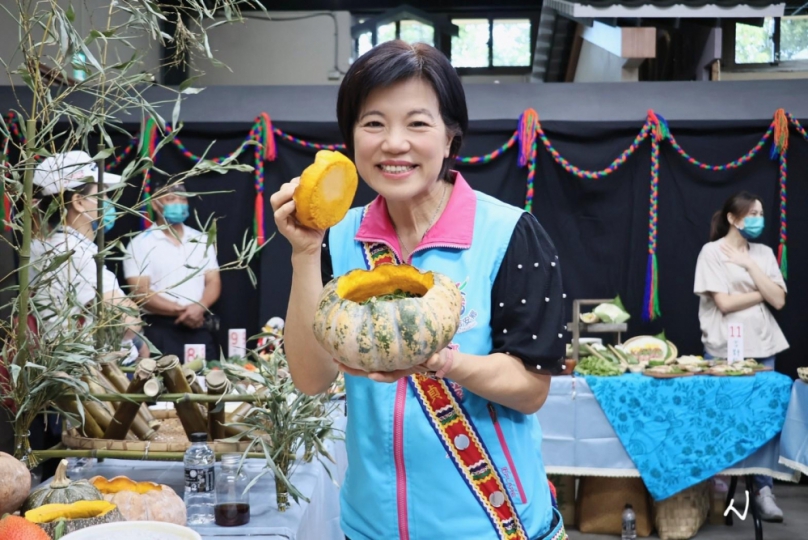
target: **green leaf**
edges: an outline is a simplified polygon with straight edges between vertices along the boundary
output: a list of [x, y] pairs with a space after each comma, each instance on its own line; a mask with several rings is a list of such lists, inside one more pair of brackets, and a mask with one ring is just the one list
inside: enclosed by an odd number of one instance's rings
[[15, 363], [10, 365], [11, 372], [13, 385], [16, 387], [18, 378], [21, 372], [21, 367]]
[[622, 301], [620, 297], [620, 295], [619, 295], [611, 302], [615, 305], [622, 310], [626, 312], [627, 312]]
[[114, 152], [114, 148], [110, 147], [100, 151], [94, 156], [92, 158], [93, 161], [97, 161], [101, 159], [105, 159], [111, 156]]
[[654, 337], [663, 341], [667, 341], [667, 337], [666, 339], [664, 328], [663, 331], [659, 334], [655, 336]]
[[71, 3], [65, 13], [66, 18], [72, 23], [75, 21], [75, 12], [73, 7]]
[[195, 76], [189, 77], [182, 81], [180, 85], [179, 86], [179, 91], [182, 92], [191, 87], [200, 77], [199, 75]]
[[95, 29], [92, 29], [89, 34], [87, 38], [83, 41], [85, 45], [89, 45], [98, 38], [104, 37], [103, 36], [103, 34], [99, 31]]

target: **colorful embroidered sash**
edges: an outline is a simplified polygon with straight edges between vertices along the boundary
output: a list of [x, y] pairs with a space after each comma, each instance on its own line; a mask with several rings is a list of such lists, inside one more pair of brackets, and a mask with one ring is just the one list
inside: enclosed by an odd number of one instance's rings
[[[477, 431], [456, 395], [445, 381], [422, 374], [416, 374], [406, 378], [423, 410], [458, 471], [486, 513], [501, 540], [528, 540], [524, 529], [508, 492], [493, 461]], [[368, 269], [373, 269], [383, 264], [400, 264], [400, 258], [384, 243], [363, 243], [363, 256]], [[369, 210], [365, 207], [364, 215]]]

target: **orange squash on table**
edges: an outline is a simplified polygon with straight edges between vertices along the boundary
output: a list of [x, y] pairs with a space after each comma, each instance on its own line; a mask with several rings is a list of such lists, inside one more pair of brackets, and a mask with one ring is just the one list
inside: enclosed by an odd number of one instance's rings
[[51, 537], [41, 528], [35, 524], [21, 517], [12, 515], [8, 515], [0, 519], [0, 539], [5, 540], [51, 540]]
[[8, 513], [12, 513], [19, 509], [28, 496], [31, 485], [31, 476], [27, 467], [17, 459], [6, 453], [0, 452], [0, 516]]
[[137, 482], [125, 476], [119, 476], [109, 480], [100, 476], [96, 476], [90, 479], [90, 483], [102, 493], [105, 500], [114, 503], [127, 521], [159, 521], [185, 526], [187, 517], [185, 503], [171, 487], [150, 482]]
[[366, 371], [390, 371], [409, 368], [422, 363], [450, 343], [458, 328], [462, 306], [462, 295], [450, 278], [436, 272], [422, 272], [409, 265], [388, 265], [380, 265], [372, 271], [354, 270], [328, 283], [320, 296], [313, 328], [316, 339], [335, 359], [349, 367]]
[[314, 163], [305, 169], [300, 177], [300, 182], [295, 191], [293, 197], [295, 204], [295, 216], [302, 225], [315, 229], [324, 230], [340, 222], [349, 210], [358, 186], [358, 175], [353, 162], [341, 153], [322, 149], [316, 154]]

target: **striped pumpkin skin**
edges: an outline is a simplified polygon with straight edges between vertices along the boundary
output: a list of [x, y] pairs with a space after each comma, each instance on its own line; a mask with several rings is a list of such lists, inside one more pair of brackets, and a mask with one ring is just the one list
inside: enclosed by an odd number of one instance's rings
[[[315, 337], [322, 347], [338, 361], [351, 368], [367, 371], [391, 371], [409, 368], [424, 362], [451, 342], [459, 326], [462, 303], [461, 293], [451, 279], [441, 274], [430, 272], [422, 273], [408, 265], [383, 265], [371, 271], [355, 270], [328, 283], [321, 294], [313, 326]], [[395, 289], [423, 295], [419, 297], [361, 302], [366, 299], [392, 293]]]

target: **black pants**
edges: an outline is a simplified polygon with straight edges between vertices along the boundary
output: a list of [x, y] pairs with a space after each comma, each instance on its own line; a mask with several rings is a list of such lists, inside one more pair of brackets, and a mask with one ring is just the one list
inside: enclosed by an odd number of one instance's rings
[[206, 328], [193, 329], [181, 324], [175, 324], [176, 317], [152, 315], [144, 315], [143, 318], [147, 325], [144, 330], [145, 337], [164, 355], [172, 354], [177, 356], [184, 363], [185, 344], [200, 344], [205, 345], [205, 359], [210, 360], [218, 360], [213, 334]]

